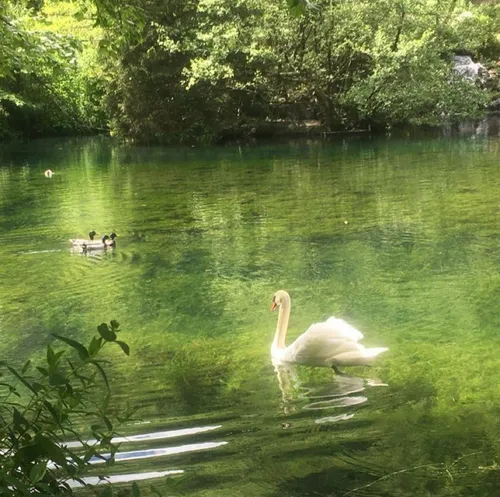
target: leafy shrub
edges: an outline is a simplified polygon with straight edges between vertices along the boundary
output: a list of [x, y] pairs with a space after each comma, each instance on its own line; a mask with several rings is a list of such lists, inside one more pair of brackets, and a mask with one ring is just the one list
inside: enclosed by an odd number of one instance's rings
[[[51, 345], [47, 346], [45, 364], [34, 367], [28, 360], [20, 372], [3, 361], [0, 365], [4, 372], [0, 386], [0, 486], [3, 497], [20, 497], [36, 495], [74, 495], [70, 483], [75, 481], [88, 487], [82, 477], [93, 458], [104, 459], [107, 466], [113, 464], [117, 446], [112, 441], [118, 423], [130, 418], [130, 412], [122, 418], [109, 415], [110, 388], [104, 367], [105, 361], [98, 357], [105, 346], [114, 342], [128, 355], [130, 350], [127, 344], [117, 339], [119, 324], [113, 320], [109, 325], [105, 323], [98, 326], [98, 336], [93, 337], [88, 347], [77, 341], [58, 335], [53, 336], [76, 350], [77, 357], [67, 357], [66, 350], [54, 350]], [[94, 440], [89, 441], [84, 438], [80, 430], [82, 426], [90, 426]], [[65, 443], [69, 438], [73, 441], [70, 448]], [[102, 457], [102, 452], [107, 452], [106, 458]], [[139, 491], [134, 485], [134, 493]]]

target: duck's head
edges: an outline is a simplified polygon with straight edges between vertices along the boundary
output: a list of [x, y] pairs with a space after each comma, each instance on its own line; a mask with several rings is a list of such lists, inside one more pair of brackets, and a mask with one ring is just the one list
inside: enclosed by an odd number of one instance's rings
[[282, 290], [278, 290], [274, 295], [272, 299], [271, 311], [275, 310], [281, 305], [285, 302], [290, 302], [290, 297], [288, 293], [286, 291]]
[[89, 238], [90, 240], [94, 240], [95, 235], [98, 234], [95, 230], [93, 230], [89, 232]]
[[106, 240], [110, 239], [111, 238], [107, 235], [104, 235], [101, 239], [102, 243], [105, 244]]
[[114, 240], [118, 235], [116, 233], [112, 232], [109, 236], [109, 239]]

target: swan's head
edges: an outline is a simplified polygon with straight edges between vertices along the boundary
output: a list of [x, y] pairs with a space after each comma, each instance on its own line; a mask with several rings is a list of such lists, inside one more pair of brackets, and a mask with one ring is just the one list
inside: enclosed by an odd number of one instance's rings
[[285, 302], [289, 302], [290, 301], [290, 297], [288, 293], [287, 292], [283, 290], [278, 290], [274, 295], [272, 299], [271, 311], [273, 311]]

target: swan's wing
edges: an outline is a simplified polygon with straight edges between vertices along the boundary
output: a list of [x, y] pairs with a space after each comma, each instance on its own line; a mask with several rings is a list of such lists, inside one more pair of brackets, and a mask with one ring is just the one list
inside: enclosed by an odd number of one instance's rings
[[364, 336], [361, 332], [351, 325], [345, 321], [341, 319], [333, 317], [329, 317], [326, 322], [332, 330], [334, 328], [336, 334], [350, 340], [358, 341], [364, 338]]
[[351, 340], [356, 342], [360, 340], [364, 337], [361, 332], [343, 320], [333, 317], [329, 317], [326, 322], [313, 323], [305, 333], [305, 334], [325, 337], [325, 336], [333, 338], [342, 338], [347, 340]]
[[337, 355], [352, 352], [356, 352], [365, 347], [355, 341], [333, 335], [326, 328], [317, 326], [325, 323], [318, 323], [312, 326], [285, 350], [285, 361], [296, 362], [300, 364], [304, 364], [320, 366], [331, 365], [331, 359]]

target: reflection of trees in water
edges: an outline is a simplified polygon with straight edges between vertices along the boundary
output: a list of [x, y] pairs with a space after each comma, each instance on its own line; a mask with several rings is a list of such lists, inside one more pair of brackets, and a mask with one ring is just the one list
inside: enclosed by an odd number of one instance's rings
[[225, 347], [220, 345], [224, 342], [207, 339], [199, 339], [183, 344], [179, 342], [172, 344], [171, 350], [165, 352], [165, 359], [162, 363], [155, 366], [155, 377], [145, 384], [153, 391], [161, 385], [161, 395], [157, 395], [154, 401], [157, 413], [181, 413], [188, 416], [197, 413], [216, 411], [225, 407], [237, 404], [245, 397], [246, 393], [237, 387], [238, 378], [242, 377], [241, 365], [231, 359], [229, 341]]

